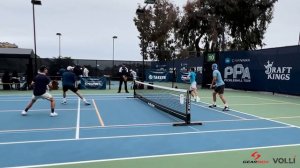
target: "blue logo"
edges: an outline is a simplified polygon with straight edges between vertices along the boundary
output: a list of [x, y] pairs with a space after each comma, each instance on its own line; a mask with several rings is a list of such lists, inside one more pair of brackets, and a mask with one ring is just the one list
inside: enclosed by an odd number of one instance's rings
[[225, 63], [228, 64], [232, 61], [231, 60], [230, 58], [225, 58]]

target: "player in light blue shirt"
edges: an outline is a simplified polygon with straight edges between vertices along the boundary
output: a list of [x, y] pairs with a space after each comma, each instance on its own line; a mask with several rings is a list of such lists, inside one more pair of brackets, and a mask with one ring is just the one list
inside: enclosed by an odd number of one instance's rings
[[213, 64], [212, 66], [213, 74], [213, 78], [212, 82], [210, 86], [210, 88], [213, 88], [214, 86], [213, 99], [213, 104], [208, 107], [212, 108], [216, 107], [216, 94], [219, 94], [220, 99], [221, 99], [224, 104], [224, 107], [223, 111], [228, 111], [229, 109], [229, 107], [227, 103], [223, 94], [224, 94], [225, 83], [224, 82], [221, 75], [220, 71], [218, 70], [218, 66], [217, 64]]
[[190, 68], [189, 73], [187, 79], [191, 80], [190, 81], [190, 91], [192, 96], [191, 100], [193, 101], [200, 102], [200, 99], [197, 92], [197, 88], [196, 77], [196, 73], [194, 72], [195, 70], [194, 68]]

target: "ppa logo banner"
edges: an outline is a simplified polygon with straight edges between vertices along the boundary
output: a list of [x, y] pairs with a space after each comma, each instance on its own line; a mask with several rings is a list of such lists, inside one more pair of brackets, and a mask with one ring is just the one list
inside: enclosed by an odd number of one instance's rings
[[229, 66], [225, 67], [224, 72], [224, 81], [227, 82], [251, 82], [251, 76], [250, 72], [249, 67], [247, 67], [242, 64], [237, 64], [233, 66]]
[[292, 67], [282, 66], [274, 66], [274, 62], [271, 62], [268, 60], [266, 65], [264, 65], [265, 69], [265, 74], [267, 75], [267, 79], [270, 80], [276, 80], [287, 81], [291, 79], [291, 76], [290, 76], [292, 69]]

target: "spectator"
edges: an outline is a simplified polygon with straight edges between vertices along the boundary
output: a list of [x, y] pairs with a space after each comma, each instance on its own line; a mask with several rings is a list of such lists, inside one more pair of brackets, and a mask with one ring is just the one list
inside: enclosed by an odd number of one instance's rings
[[137, 80], [137, 74], [134, 70], [130, 69], [130, 75], [132, 76], [133, 80], [131, 84], [131, 88], [132, 90], [135, 86], [134, 85], [135, 80]]
[[122, 84], [124, 81], [125, 89], [126, 93], [129, 93], [127, 89], [127, 85], [128, 73], [128, 68], [124, 65], [126, 64], [121, 64], [123, 65], [119, 68], [119, 72], [118, 72], [120, 77], [119, 82], [119, 88], [118, 93], [122, 92], [121, 91]]
[[83, 66], [83, 77], [88, 77], [89, 70], [85, 67], [87, 66]]
[[12, 76], [11, 82], [13, 83], [15, 87], [14, 88], [14, 89], [19, 90], [20, 88], [20, 77], [19, 79], [17, 71], [13, 71]]
[[4, 90], [10, 90], [11, 88], [10, 84], [11, 82], [10, 76], [8, 71], [5, 71], [5, 72], [2, 77], [3, 89]]

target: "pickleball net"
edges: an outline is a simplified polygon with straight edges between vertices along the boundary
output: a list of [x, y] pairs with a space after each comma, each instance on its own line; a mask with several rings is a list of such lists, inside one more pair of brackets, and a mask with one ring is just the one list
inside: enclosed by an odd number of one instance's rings
[[137, 81], [135, 81], [134, 86], [134, 97], [139, 99], [151, 106], [159, 109], [185, 122], [180, 123], [176, 123], [172, 124], [175, 126], [188, 125], [201, 125], [203, 124], [199, 122], [197, 123], [192, 123], [191, 120], [191, 115], [190, 111], [191, 107], [191, 96], [189, 91], [188, 90], [172, 88], [163, 86], [156, 85], [148, 83]]

